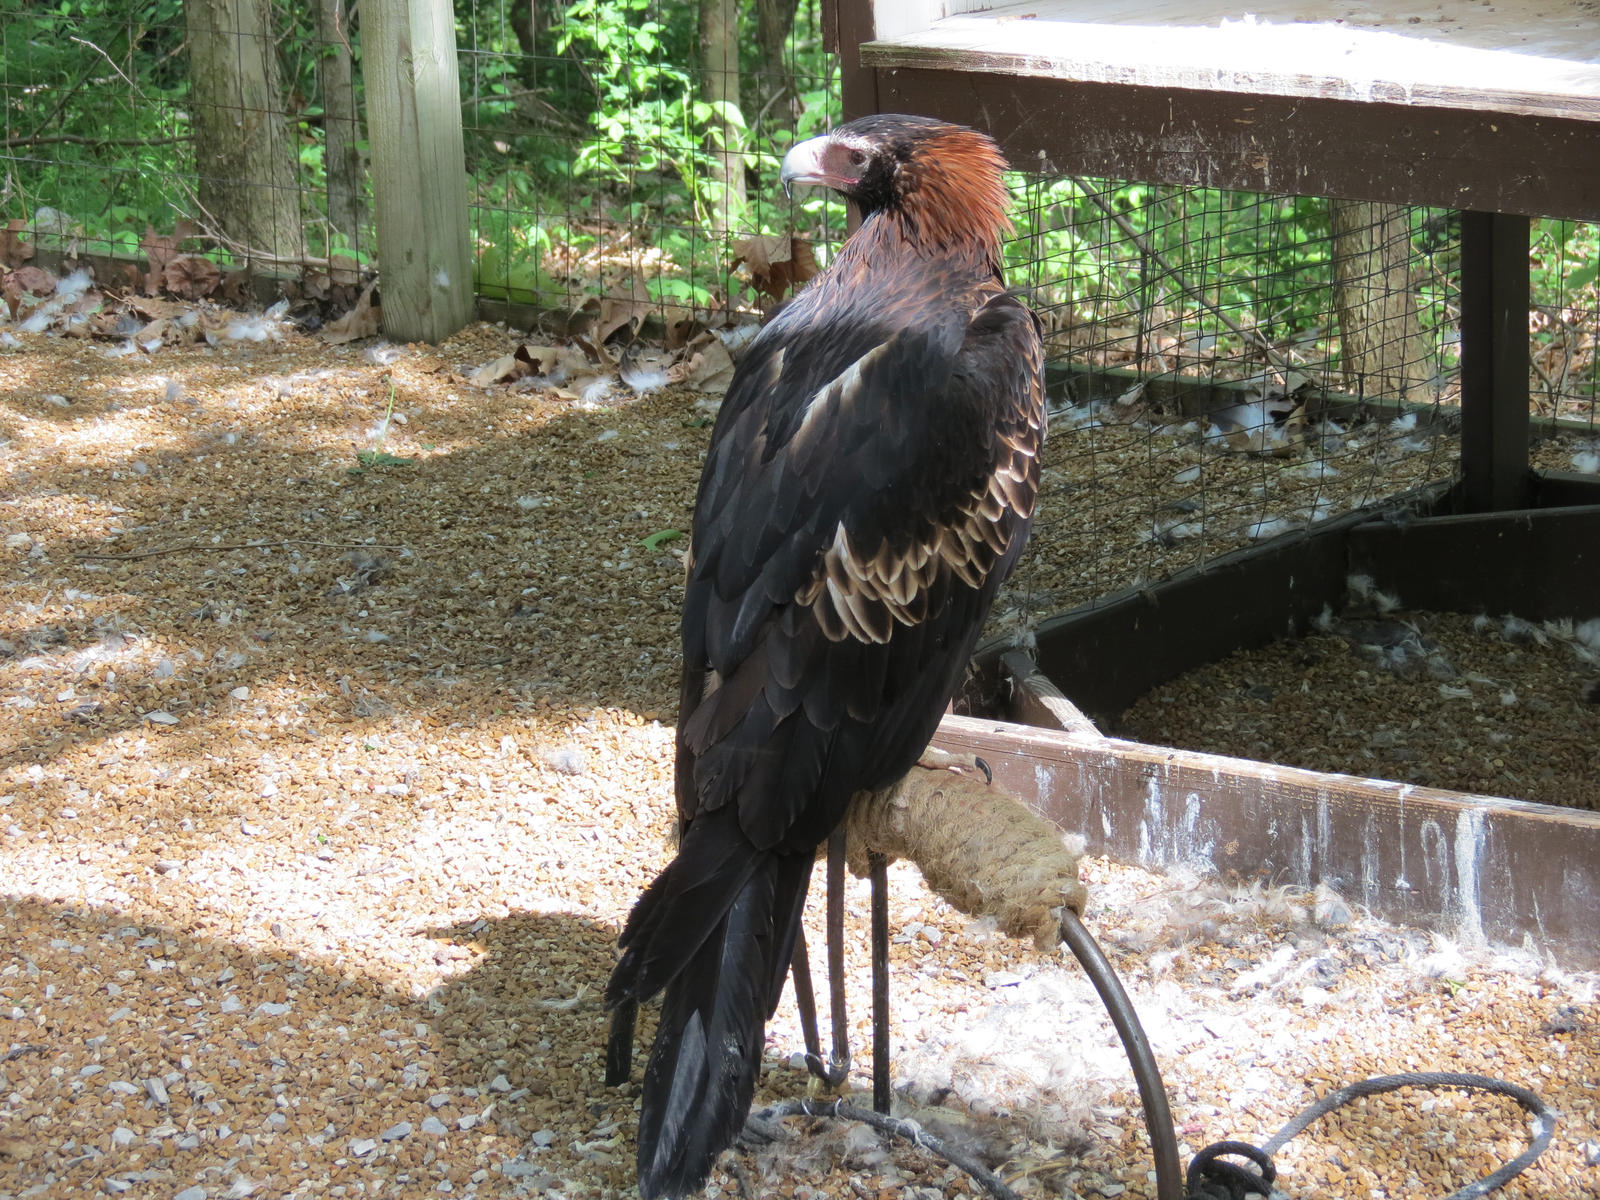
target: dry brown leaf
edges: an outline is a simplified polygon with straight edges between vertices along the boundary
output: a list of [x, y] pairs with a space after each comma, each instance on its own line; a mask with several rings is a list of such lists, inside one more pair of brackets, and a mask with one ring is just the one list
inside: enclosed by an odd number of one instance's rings
[[149, 322], [136, 334], [134, 339], [137, 345], [148, 352], [158, 343], [165, 344], [178, 339], [172, 335], [178, 328], [177, 323], [161, 316]]
[[106, 302], [105, 294], [97, 288], [89, 287], [78, 298], [65, 308], [64, 312], [80, 314], [94, 314], [103, 310]]
[[610, 367], [614, 361], [610, 353], [606, 348], [602, 339], [579, 332], [571, 335], [571, 342], [581, 351], [589, 364]]
[[138, 243], [140, 250], [146, 254], [151, 274], [158, 276], [162, 273], [167, 262], [177, 254], [177, 243], [175, 238], [157, 234], [153, 226], [147, 224], [146, 232]]
[[171, 236], [157, 234], [152, 225], [147, 224], [146, 232], [139, 242], [139, 247], [145, 254], [150, 268], [144, 279], [144, 290], [151, 295], [158, 293], [166, 282], [166, 266], [179, 255], [178, 246], [184, 240], [198, 232], [191, 223], [185, 220], [179, 220]]
[[127, 302], [130, 310], [152, 321], [159, 318], [176, 320], [192, 310], [193, 306], [161, 297], [141, 297], [129, 296]]
[[374, 280], [363, 290], [350, 311], [324, 327], [321, 334], [323, 340], [331, 344], [342, 344], [362, 338], [377, 335], [381, 329], [381, 305], [372, 301], [378, 282]]
[[682, 365], [682, 381], [708, 395], [723, 395], [732, 381], [734, 365], [730, 354], [721, 341], [714, 337], [692, 353]]
[[774, 303], [782, 300], [793, 288], [797, 288], [816, 274], [818, 267], [810, 243], [804, 238], [793, 235], [758, 235], [735, 243], [733, 265], [745, 264], [750, 270], [752, 284], [758, 293]]
[[121, 289], [126, 295], [122, 298], [130, 300], [141, 287], [143, 276], [135, 264], [127, 262], [109, 264], [113, 278], [107, 281], [107, 286]]
[[527, 366], [526, 374], [548, 375], [559, 360], [560, 352], [556, 347], [535, 345], [528, 343], [522, 343], [513, 354], [516, 359]]
[[13, 318], [17, 318], [23, 295], [29, 295], [40, 298], [52, 295], [59, 281], [54, 274], [42, 268], [31, 266], [23, 266], [9, 273], [0, 292]]
[[30, 294], [41, 297], [53, 294], [59, 282], [59, 278], [47, 269], [34, 266], [23, 266], [10, 273], [8, 280], [15, 283], [20, 289]]
[[247, 267], [225, 273], [217, 293], [219, 302], [238, 308], [248, 307], [251, 300], [251, 273]]
[[304, 266], [299, 281], [299, 288], [305, 297], [312, 300], [323, 300], [327, 298], [333, 287], [332, 279], [328, 272], [319, 267]]
[[621, 301], [614, 298], [607, 298], [602, 301], [600, 314], [592, 328], [593, 338], [602, 345], [614, 334], [621, 329], [635, 322], [630, 301]]
[[197, 255], [183, 254], [170, 259], [164, 267], [163, 277], [167, 290], [174, 295], [190, 299], [198, 299], [208, 296], [218, 288], [222, 281], [222, 273], [215, 263]]
[[665, 341], [666, 349], [674, 351], [682, 348], [704, 329], [691, 309], [683, 306], [668, 304], [663, 307], [663, 318], [666, 335]]
[[514, 353], [507, 353], [476, 369], [467, 376], [467, 381], [471, 386], [487, 387], [504, 382], [510, 382], [518, 378], [518, 366]]
[[345, 255], [335, 255], [330, 258], [327, 270], [327, 276], [332, 286], [354, 288], [360, 284], [360, 264], [352, 257]]
[[524, 343], [512, 352], [501, 356], [470, 373], [467, 380], [472, 386], [485, 387], [503, 383], [511, 383], [526, 377], [549, 375], [561, 356], [557, 348]]
[[22, 240], [21, 232], [26, 226], [26, 222], [20, 218], [13, 218], [4, 230], [0, 230], [0, 265], [7, 267], [18, 267], [34, 256], [34, 244]]
[[119, 309], [115, 311], [102, 310], [91, 314], [83, 324], [88, 335], [96, 338], [121, 340], [127, 336], [124, 322], [131, 322], [134, 318], [128, 313]]
[[635, 336], [646, 317], [657, 307], [642, 279], [635, 274], [629, 276], [627, 282], [627, 296], [608, 295], [588, 298], [569, 315], [567, 332], [576, 338], [586, 335], [595, 346], [602, 346], [626, 327], [631, 337]]
[[325, 265], [303, 266], [299, 282], [301, 293], [308, 299], [354, 304], [361, 283], [360, 265], [349, 256], [335, 255]]

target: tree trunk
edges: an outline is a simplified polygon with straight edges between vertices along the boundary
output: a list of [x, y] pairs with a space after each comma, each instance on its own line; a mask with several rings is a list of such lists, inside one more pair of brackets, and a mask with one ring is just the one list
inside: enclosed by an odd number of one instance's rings
[[1398, 205], [1332, 199], [1330, 215], [1333, 238], [1334, 300], [1340, 331], [1342, 373], [1347, 386], [1358, 395], [1420, 400], [1434, 374], [1430, 351], [1422, 332], [1409, 277], [1410, 237], [1406, 210]]
[[[708, 103], [726, 105], [725, 111], [738, 111], [740, 103], [740, 87], [737, 0], [700, 0], [700, 49], [703, 97]], [[716, 164], [712, 178], [714, 195], [708, 220], [715, 234], [724, 234], [738, 223], [744, 212], [746, 201], [742, 147], [743, 131], [738, 124], [724, 116], [714, 116], [711, 127], [720, 131], [720, 138], [710, 139]]]
[[362, 16], [364, 76], [371, 143], [374, 207], [382, 287], [382, 329], [392, 340], [442, 342], [472, 319], [473, 275], [467, 176], [464, 160], [461, 97], [453, 9], [450, 0], [387, 0], [365, 8]]
[[521, 54], [517, 67], [519, 77], [529, 88], [536, 87], [538, 82], [537, 61], [537, 49], [540, 38], [538, 0], [513, 0], [509, 8], [509, 22], [517, 40]]
[[317, 61], [324, 113], [325, 157], [328, 220], [334, 231], [343, 237], [344, 244], [355, 249], [365, 238], [367, 217], [364, 193], [365, 167], [360, 147], [360, 119], [355, 100], [349, 22], [344, 0], [318, 0], [320, 30], [324, 47]]
[[762, 103], [765, 112], [786, 126], [792, 126], [794, 114], [789, 100], [795, 93], [793, 75], [785, 56], [786, 47], [798, 6], [798, 0], [757, 0], [757, 41], [762, 67]]
[[247, 258], [266, 257], [295, 261], [303, 256], [303, 234], [297, 185], [295, 148], [288, 131], [268, 0], [183, 0], [190, 56], [191, 110], [202, 216], [208, 225], [236, 244], [235, 251]]

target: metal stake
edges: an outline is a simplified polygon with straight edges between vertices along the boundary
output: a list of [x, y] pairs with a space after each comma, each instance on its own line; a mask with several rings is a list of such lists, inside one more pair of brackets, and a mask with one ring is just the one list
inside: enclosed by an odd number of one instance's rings
[[872, 1030], [873, 1034], [873, 1108], [879, 1113], [889, 1115], [891, 1096], [889, 1030], [889, 954], [887, 878], [887, 860], [881, 855], [872, 853], [869, 857], [871, 905]]

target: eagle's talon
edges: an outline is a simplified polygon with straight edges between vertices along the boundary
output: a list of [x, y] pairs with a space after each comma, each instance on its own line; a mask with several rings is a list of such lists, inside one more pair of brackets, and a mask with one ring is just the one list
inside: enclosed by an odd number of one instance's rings
[[981, 773], [987, 786], [993, 784], [993, 771], [989, 764], [981, 757], [976, 755], [958, 755], [929, 746], [923, 753], [916, 765], [921, 768], [931, 770], [946, 770], [959, 774]]

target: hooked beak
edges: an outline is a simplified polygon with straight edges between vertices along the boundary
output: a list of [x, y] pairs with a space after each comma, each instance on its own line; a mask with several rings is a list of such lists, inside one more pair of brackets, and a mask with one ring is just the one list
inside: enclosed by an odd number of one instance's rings
[[793, 184], [819, 184], [837, 187], [846, 182], [828, 171], [826, 164], [827, 153], [832, 143], [829, 136], [823, 135], [794, 145], [785, 155], [780, 168], [780, 178], [786, 197], [792, 198]]

